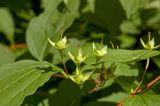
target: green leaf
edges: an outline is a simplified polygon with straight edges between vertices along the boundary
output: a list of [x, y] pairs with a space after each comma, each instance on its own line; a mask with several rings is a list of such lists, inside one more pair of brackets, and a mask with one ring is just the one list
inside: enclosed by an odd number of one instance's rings
[[117, 103], [123, 99], [121, 98], [125, 98], [129, 96], [130, 95], [124, 92], [120, 91], [118, 92], [114, 92], [110, 95], [105, 97], [100, 98], [99, 100], [98, 98], [98, 101], [103, 102], [110, 102]]
[[[160, 52], [155, 50], [151, 51], [147, 50], [133, 50], [119, 49], [115, 49], [113, 50], [109, 49], [107, 54], [100, 60], [104, 61], [106, 64], [110, 65], [110, 63], [117, 62], [124, 62], [137, 61], [146, 59], [152, 57], [156, 56], [160, 54]], [[82, 46], [81, 46], [83, 51], [85, 55], [89, 55], [84, 62], [88, 64], [95, 64], [95, 60], [96, 60], [94, 55], [93, 52], [92, 47], [92, 43], [88, 43], [84, 44], [82, 42]]]
[[114, 50], [109, 50], [109, 52], [104, 56], [106, 57], [102, 58], [103, 61], [118, 62], [122, 62], [135, 61], [147, 59], [147, 58], [156, 56], [160, 54], [160, 52], [158, 51], [141, 50], [130, 50], [120, 49], [116, 49]]
[[[61, 71], [58, 67], [54, 66], [52, 66], [49, 63], [41, 61], [41, 62], [30, 60], [22, 60], [24, 61], [19, 61], [14, 63], [8, 64], [7, 64], [0, 66], [0, 100], [1, 106], [17, 106], [21, 104], [25, 97], [25, 96], [33, 94], [37, 89], [37, 88], [45, 83], [51, 76], [51, 75], [60, 71]], [[50, 68], [51, 67], [53, 68]]]
[[115, 79], [115, 80], [123, 89], [129, 93], [131, 92], [131, 89], [135, 87], [134, 81], [137, 79], [139, 73], [138, 66], [137, 68], [136, 64], [131, 63], [133, 64], [120, 63], [116, 63], [117, 67], [116, 65], [116, 69], [114, 73], [113, 73], [116, 78]]
[[[45, 55], [47, 51], [48, 41], [49, 35], [47, 35], [47, 29], [51, 29], [51, 16], [52, 12], [56, 11], [55, 12], [54, 15], [55, 15], [59, 16], [58, 15], [57, 7], [61, 0], [54, 0], [54, 1], [52, 0], [52, 1], [48, 7], [45, 11], [45, 12], [38, 16], [39, 17], [34, 17], [30, 22], [26, 32], [26, 41], [29, 47], [29, 49], [32, 55], [36, 58], [40, 60], [42, 60], [44, 55]], [[47, 9], [51, 8], [51, 10], [50, 11]], [[53, 6], [53, 8], [50, 7]]]
[[1, 44], [0, 45], [0, 65], [3, 64], [9, 63], [14, 61], [16, 57], [15, 55], [8, 47]]
[[135, 65], [123, 63], [118, 63], [115, 65], [117, 65], [116, 69], [114, 73], [115, 76], [138, 76], [138, 72], [139, 74], [138, 70]]
[[115, 79], [116, 81], [126, 92], [131, 93], [131, 90], [137, 86], [136, 81], [137, 83], [136, 79], [137, 81], [137, 76], [119, 76]]
[[0, 10], [0, 31], [3, 32], [11, 43], [14, 43], [14, 36], [15, 28], [14, 21], [12, 15], [9, 10], [8, 8], [1, 7]]
[[63, 31], [64, 31], [70, 26], [77, 15], [79, 6], [79, 0], [67, 0], [66, 7], [66, 8], [64, 7], [62, 8], [66, 10], [61, 11], [57, 9], [59, 5], [62, 1], [63, 0], [51, 0], [47, 8], [45, 10], [40, 16], [33, 18], [29, 24], [28, 28], [27, 29], [26, 36], [26, 40], [29, 47], [29, 49], [31, 53], [36, 59], [41, 60], [42, 60], [44, 56], [48, 53], [48, 49], [49, 45], [48, 44], [48, 40], [46, 39], [51, 38], [52, 40], [56, 40], [61, 33]]
[[137, 95], [129, 98], [124, 102], [123, 106], [160, 106], [160, 95], [154, 95], [144, 94], [140, 94], [142, 95]]
[[130, 1], [126, 0], [119, 0], [122, 6], [125, 11], [126, 15], [128, 19], [134, 14], [142, 7], [146, 5], [148, 3], [149, 3], [150, 0], [128, 0]]

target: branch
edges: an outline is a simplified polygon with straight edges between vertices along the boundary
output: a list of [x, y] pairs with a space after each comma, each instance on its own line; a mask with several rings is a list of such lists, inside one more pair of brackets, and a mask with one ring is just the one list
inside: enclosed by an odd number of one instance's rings
[[147, 84], [147, 88], [150, 88], [160, 80], [160, 75], [157, 77], [149, 83]]
[[124, 101], [129, 98], [135, 96], [137, 92], [138, 93], [142, 93], [149, 89], [150, 88], [157, 83], [160, 79], [160, 75], [148, 83], [146, 87], [143, 89], [138, 89], [136, 93], [135, 93], [133, 93], [129, 96], [123, 100], [118, 103], [117, 106], [122, 106]]
[[25, 44], [13, 44], [15, 45], [10, 45], [9, 48], [14, 49], [18, 49], [27, 48], [27, 45]]
[[140, 89], [139, 88], [138, 93], [142, 93], [149, 89], [154, 85], [160, 80], [160, 75], [148, 83], [146, 87], [142, 89]]
[[57, 78], [66, 78], [61, 74], [53, 74], [52, 77]]

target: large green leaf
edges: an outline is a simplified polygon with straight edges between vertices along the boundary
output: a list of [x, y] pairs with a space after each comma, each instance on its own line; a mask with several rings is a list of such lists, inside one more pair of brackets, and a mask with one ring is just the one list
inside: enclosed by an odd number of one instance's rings
[[64, 1], [60, 0], [51, 0], [49, 4], [45, 10], [40, 16], [33, 18], [29, 24], [28, 29], [27, 27], [26, 37], [27, 43], [29, 47], [29, 49], [32, 55], [39, 60], [42, 60], [46, 53], [47, 55], [48, 51], [48, 38], [52, 38], [52, 40], [55, 40], [59, 36], [61, 32], [66, 30], [72, 23], [76, 16], [78, 12], [79, 4], [79, 0], [67, 0], [66, 4], [66, 8], [64, 7], [62, 8], [66, 10], [58, 10], [59, 4]]
[[113, 50], [109, 50], [109, 52], [107, 53], [103, 59], [104, 61], [119, 62], [124, 62], [138, 60], [136, 61], [140, 60], [147, 59], [147, 58], [155, 56], [160, 54], [160, 52], [158, 51], [141, 50], [130, 50], [120, 49], [117, 49]]
[[0, 65], [3, 64], [9, 63], [14, 61], [16, 57], [15, 55], [8, 47], [1, 44], [0, 45]]
[[122, 6], [126, 13], [127, 18], [129, 18], [139, 10], [137, 9], [139, 9], [147, 4], [150, 0], [119, 0]]
[[[2, 65], [0, 68], [0, 105], [3, 106], [16, 106], [20, 105], [25, 97], [25, 96], [30, 95], [36, 91], [38, 87], [44, 84], [51, 76], [51, 75], [60, 71], [62, 70], [55, 66], [51, 66], [49, 63], [41, 61], [41, 62], [30, 60], [24, 60], [22, 61], [16, 62], [14, 63]], [[51, 67], [53, 68], [50, 68]]]
[[160, 106], [160, 95], [155, 95], [144, 94], [140, 95], [137, 95], [129, 98], [124, 102], [123, 106]]
[[0, 31], [4, 33], [10, 42], [13, 43], [14, 41], [14, 34], [15, 30], [14, 21], [12, 17], [12, 15], [9, 10], [8, 8], [1, 7], [0, 10]]

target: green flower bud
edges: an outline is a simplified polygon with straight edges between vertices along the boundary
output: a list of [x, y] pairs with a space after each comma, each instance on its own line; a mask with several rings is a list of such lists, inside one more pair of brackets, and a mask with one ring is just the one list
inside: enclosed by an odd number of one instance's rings
[[79, 85], [82, 85], [89, 77], [84, 75], [80, 72], [79, 68], [76, 68], [76, 75], [71, 75], [73, 76], [69, 75], [68, 77], [74, 82]]
[[142, 37], [140, 40], [142, 45], [145, 49], [151, 50], [156, 49], [159, 47], [160, 47], [160, 45], [155, 46], [155, 42], [153, 37], [152, 40], [150, 39], [151, 33], [149, 31], [148, 36], [148, 42], [145, 44], [143, 40], [142, 41]]
[[53, 47], [54, 45], [57, 49], [61, 50], [65, 49], [68, 45], [65, 43], [67, 43], [67, 39], [66, 36], [64, 37], [58, 41], [56, 42], [54, 42], [49, 39], [48, 40]]
[[93, 41], [93, 52], [96, 57], [103, 57], [107, 52], [107, 45], [103, 47], [103, 48], [98, 50], [95, 45]]
[[83, 56], [81, 48], [78, 50], [78, 51], [77, 55], [73, 56], [68, 50], [68, 54], [69, 56], [75, 64], [77, 66], [78, 66], [85, 60], [87, 56]]
[[76, 83], [80, 85], [82, 85], [87, 79], [87, 77], [85, 76], [81, 73], [74, 78]]

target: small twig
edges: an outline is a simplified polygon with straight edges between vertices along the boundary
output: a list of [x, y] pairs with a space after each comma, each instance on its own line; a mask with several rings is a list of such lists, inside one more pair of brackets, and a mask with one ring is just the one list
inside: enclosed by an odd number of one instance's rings
[[147, 84], [147, 88], [150, 88], [151, 87], [160, 80], [160, 75], [157, 77], [149, 83]]
[[132, 94], [133, 95], [137, 93], [140, 88], [140, 87], [144, 80], [147, 70], [149, 66], [149, 59], [148, 57], [146, 64], [146, 65], [142, 78], [140, 82]]
[[149, 89], [154, 85], [160, 80], [160, 75], [148, 83], [146, 87], [142, 89], [139, 89], [138, 92], [141, 93], [142, 93]]
[[64, 61], [63, 54], [61, 50], [60, 53], [60, 54], [62, 62], [64, 69], [65, 73], [68, 74], [68, 71]]
[[27, 45], [25, 44], [16, 44], [8, 46], [12, 49], [18, 49], [27, 48]]
[[52, 77], [57, 78], [66, 78], [61, 74], [53, 74]]

